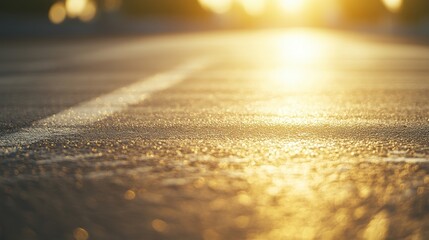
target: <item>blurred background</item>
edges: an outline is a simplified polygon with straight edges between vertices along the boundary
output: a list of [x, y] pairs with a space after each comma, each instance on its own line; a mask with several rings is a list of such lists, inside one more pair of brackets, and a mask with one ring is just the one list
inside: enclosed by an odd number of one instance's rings
[[145, 33], [219, 29], [282, 27], [300, 26], [323, 27], [398, 34], [429, 35], [429, 0], [423, 0], [30, 0], [2, 0], [0, 4], [0, 34], [4, 37], [11, 36], [42, 35], [71, 35]]

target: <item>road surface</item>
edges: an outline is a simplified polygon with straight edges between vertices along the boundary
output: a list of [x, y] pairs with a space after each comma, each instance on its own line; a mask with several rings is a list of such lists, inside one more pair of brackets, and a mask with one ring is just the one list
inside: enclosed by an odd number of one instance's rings
[[303, 29], [230, 32], [219, 32], [105, 39], [82, 39], [7, 41], [0, 45], [0, 239], [205, 239], [429, 239], [429, 46], [390, 39], [342, 32]]

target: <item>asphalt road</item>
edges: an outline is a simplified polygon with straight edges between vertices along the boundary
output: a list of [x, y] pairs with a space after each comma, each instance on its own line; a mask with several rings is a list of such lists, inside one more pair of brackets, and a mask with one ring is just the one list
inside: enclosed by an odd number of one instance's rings
[[334, 31], [296, 29], [279, 30], [207, 33], [107, 39], [8, 41], [0, 45], [0, 239], [207, 239], [429, 239], [429, 46], [388, 39]]

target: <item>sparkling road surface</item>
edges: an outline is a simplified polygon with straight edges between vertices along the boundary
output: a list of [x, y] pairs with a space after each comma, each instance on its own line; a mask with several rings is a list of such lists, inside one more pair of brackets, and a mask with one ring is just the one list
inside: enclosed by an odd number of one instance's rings
[[0, 47], [0, 239], [205, 239], [429, 239], [429, 46], [385, 38], [341, 32], [304, 29], [189, 34], [125, 38], [22, 42], [7, 42]]

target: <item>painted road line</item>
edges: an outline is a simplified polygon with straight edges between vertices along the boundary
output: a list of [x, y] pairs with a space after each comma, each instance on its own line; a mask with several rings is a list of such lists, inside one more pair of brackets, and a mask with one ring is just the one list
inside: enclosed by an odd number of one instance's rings
[[209, 65], [210, 61], [207, 59], [199, 59], [184, 63], [172, 69], [141, 80], [135, 83], [83, 103], [41, 120], [33, 123], [31, 127], [24, 128], [17, 132], [0, 137], [0, 147], [4, 148], [2, 152], [8, 151], [17, 147], [31, 144], [42, 140], [46, 140], [58, 136], [63, 136], [77, 133], [82, 127], [104, 119], [114, 114], [122, 111], [131, 105], [136, 104], [144, 100], [154, 93], [164, 90], [173, 86], [184, 80], [196, 72], [201, 70]]

